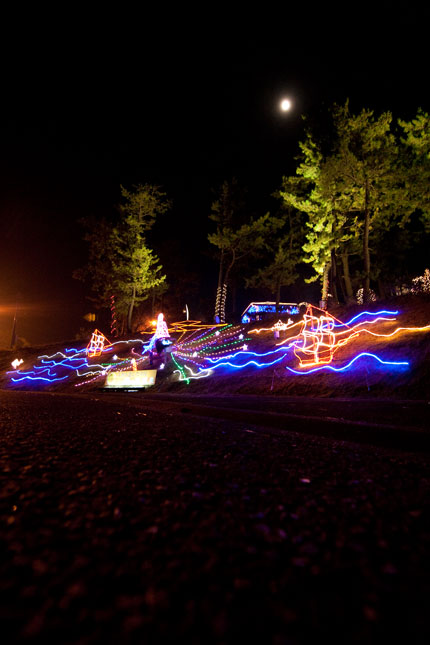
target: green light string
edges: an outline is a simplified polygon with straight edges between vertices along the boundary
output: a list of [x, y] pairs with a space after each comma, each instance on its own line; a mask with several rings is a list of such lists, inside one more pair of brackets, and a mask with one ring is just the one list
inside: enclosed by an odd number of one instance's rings
[[201, 338], [187, 342], [182, 343], [184, 346], [189, 344], [190, 345], [197, 343], [203, 344], [203, 342], [205, 342], [210, 338], [217, 335], [221, 335], [224, 332], [229, 328], [233, 326], [231, 322], [230, 324], [228, 324], [224, 327], [208, 335], [203, 335]]
[[185, 372], [183, 368], [175, 359], [175, 358], [173, 354], [171, 354], [173, 361], [183, 377], [182, 380], [186, 382], [187, 385], [189, 385], [189, 380], [186, 376]]
[[223, 348], [238, 344], [247, 341], [252, 340], [248, 337], [243, 339], [242, 339], [220, 345], [219, 345], [212, 347], [207, 347], [202, 350], [201, 351], [202, 354], [205, 353], [220, 351]]

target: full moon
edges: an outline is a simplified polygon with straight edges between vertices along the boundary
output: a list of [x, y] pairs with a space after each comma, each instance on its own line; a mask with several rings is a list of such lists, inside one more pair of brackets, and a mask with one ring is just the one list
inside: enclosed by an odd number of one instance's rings
[[282, 111], [289, 111], [291, 108], [291, 101], [288, 99], [283, 99], [281, 102], [280, 106]]

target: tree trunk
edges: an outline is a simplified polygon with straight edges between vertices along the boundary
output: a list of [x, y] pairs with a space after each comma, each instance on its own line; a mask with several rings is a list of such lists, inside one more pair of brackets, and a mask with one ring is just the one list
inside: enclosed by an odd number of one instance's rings
[[347, 303], [351, 303], [354, 300], [354, 296], [350, 277], [349, 268], [349, 263], [348, 254], [344, 251], [341, 256], [343, 271], [343, 276], [346, 293], [346, 299]]
[[231, 292], [232, 312], [233, 320], [236, 320], [237, 304], [237, 285], [236, 280], [233, 280], [231, 286]]
[[323, 276], [322, 290], [321, 301], [321, 309], [327, 309], [327, 303], [329, 288], [329, 275], [331, 266], [331, 262], [327, 262], [324, 267]]
[[364, 269], [363, 292], [363, 304], [369, 302], [370, 296], [370, 263], [369, 240], [370, 221], [369, 198], [369, 190], [367, 181], [366, 180], [365, 193], [364, 229], [363, 238], [363, 251]]
[[222, 287], [220, 303], [220, 322], [225, 323], [225, 309], [227, 293], [227, 287], [229, 274], [235, 262], [236, 257], [235, 256], [235, 252], [233, 249], [233, 253], [231, 261], [226, 270], [224, 275], [224, 279]]
[[281, 282], [279, 278], [276, 283], [276, 312], [278, 315], [279, 311], [280, 302], [281, 288]]
[[379, 295], [381, 299], [385, 299], [386, 298], [386, 294], [384, 284], [380, 277], [379, 279], [378, 277], [378, 287]]
[[225, 308], [227, 293], [227, 285], [228, 284], [224, 283], [221, 288], [220, 294], [219, 309], [219, 322], [221, 323], [225, 323]]
[[116, 315], [115, 301], [115, 297], [113, 294], [111, 297], [110, 310], [111, 308], [111, 336], [114, 337], [118, 336], [118, 331]]
[[223, 279], [224, 257], [224, 252], [222, 249], [221, 253], [219, 270], [217, 290], [216, 295], [215, 312], [214, 316], [215, 322], [221, 322], [221, 304], [223, 297]]
[[337, 288], [337, 271], [336, 258], [336, 254], [334, 249], [332, 249], [331, 254], [331, 286], [332, 296], [335, 303], [338, 304], [339, 302]]
[[130, 333], [132, 330], [131, 328], [133, 311], [135, 302], [136, 294], [136, 288], [134, 284], [133, 286], [132, 295], [129, 307], [127, 324], [127, 328]]

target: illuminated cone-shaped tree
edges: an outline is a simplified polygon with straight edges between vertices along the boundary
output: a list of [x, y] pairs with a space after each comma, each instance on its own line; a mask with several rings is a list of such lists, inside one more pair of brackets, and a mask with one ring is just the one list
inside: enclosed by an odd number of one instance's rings
[[164, 320], [164, 316], [161, 312], [158, 316], [157, 321], [157, 325], [155, 335], [156, 338], [169, 338], [170, 336], [168, 331], [168, 327], [166, 321]]

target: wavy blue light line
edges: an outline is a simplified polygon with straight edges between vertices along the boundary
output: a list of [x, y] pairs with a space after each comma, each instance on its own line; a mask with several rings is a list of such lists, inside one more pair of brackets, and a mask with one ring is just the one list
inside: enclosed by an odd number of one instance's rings
[[357, 315], [351, 319], [351, 320], [346, 323], [336, 324], [335, 322], [334, 327], [348, 326], [352, 324], [353, 322], [359, 318], [364, 315], [377, 316], [381, 314], [393, 315], [397, 315], [400, 311], [394, 311], [380, 310], [382, 311], [374, 312], [367, 312], [369, 311], [362, 312]]
[[385, 365], [400, 366], [409, 366], [409, 362], [399, 362], [385, 361], [381, 359], [376, 355], [367, 352], [363, 352], [355, 357], [346, 365], [341, 368], [336, 368], [332, 366], [328, 365], [323, 366], [315, 368], [305, 371], [299, 371], [292, 368], [286, 366], [286, 369], [296, 374], [301, 375], [306, 375], [324, 370], [328, 370], [336, 372], [342, 372], [346, 370], [355, 363], [355, 361], [364, 356], [368, 356], [375, 359], [380, 363]]
[[40, 380], [42, 381], [46, 381], [50, 383], [67, 379], [68, 378], [67, 374], [66, 376], [59, 378], [49, 379], [42, 377], [38, 377], [24, 376], [26, 377], [20, 379], [16, 379], [12, 378], [11, 380], [14, 382], [20, 382], [26, 380], [36, 381]]
[[[258, 368], [268, 367], [281, 361], [286, 357], [282, 356], [269, 363], [264, 363], [260, 364], [255, 361], [250, 361], [242, 365], [236, 365], [229, 362], [218, 363], [217, 365], [214, 365], [209, 369], [213, 370], [219, 367], [224, 366], [228, 366], [237, 369], [241, 369], [250, 365], [254, 365]], [[201, 371], [207, 370], [209, 368], [204, 368]]]
[[[289, 345], [284, 347], [264, 353], [251, 352], [245, 351], [236, 352], [235, 354], [227, 356], [230, 359], [232, 359], [239, 355], [245, 356], [246, 355], [250, 355], [258, 357], [262, 357], [272, 355], [281, 351], [285, 352], [289, 350], [292, 345]], [[217, 359], [212, 359], [208, 357], [204, 357], [204, 359], [214, 364], [226, 358], [227, 357], [221, 357]]]

